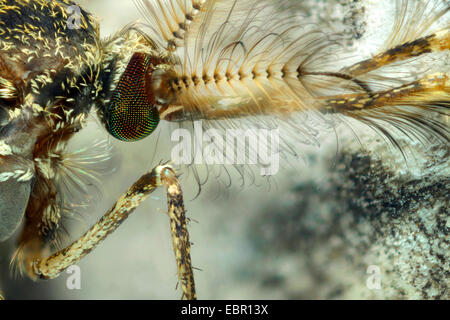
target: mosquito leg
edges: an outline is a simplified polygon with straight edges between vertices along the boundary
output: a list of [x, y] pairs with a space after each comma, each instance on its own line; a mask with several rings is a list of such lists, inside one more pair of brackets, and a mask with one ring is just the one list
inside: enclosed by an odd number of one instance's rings
[[417, 39], [417, 40], [400, 45], [379, 54], [371, 58], [355, 64], [342, 70], [341, 73], [348, 74], [354, 77], [359, 76], [393, 63], [396, 62], [405, 60], [428, 53], [442, 51], [450, 49], [450, 31], [446, 29], [437, 32], [431, 35]]
[[197, 298], [195, 290], [195, 286], [190, 254], [190, 244], [189, 235], [187, 227], [185, 211], [183, 201], [181, 188], [173, 170], [166, 170], [166, 174], [161, 177], [161, 181], [167, 186], [168, 194], [168, 213], [170, 220], [171, 233], [172, 237], [172, 242], [177, 263], [179, 283], [180, 283], [183, 293], [183, 298], [190, 300], [194, 300]]
[[101, 219], [82, 236], [77, 240], [67, 247], [57, 252], [45, 259], [36, 258], [33, 262], [32, 271], [35, 275], [43, 279], [52, 279], [56, 277], [68, 267], [76, 263], [89, 253], [105, 239], [110, 234], [117, 229], [124, 220], [157, 188], [164, 185], [168, 187], [169, 209], [169, 217], [174, 220], [173, 228], [175, 228], [176, 236], [172, 235], [176, 248], [175, 250], [177, 258], [179, 280], [183, 289], [183, 297], [190, 298], [195, 298], [195, 293], [192, 269], [189, 251], [190, 247], [189, 238], [186, 226], [184, 209], [181, 190], [174, 171], [170, 166], [165, 165], [155, 167], [151, 172], [144, 175], [135, 183], [130, 188]]
[[331, 97], [324, 97], [322, 111], [329, 113], [341, 113], [343, 114], [354, 111], [364, 111], [389, 106], [409, 105], [410, 106], [426, 106], [448, 101], [448, 97], [450, 90], [450, 79], [448, 75], [443, 73], [437, 73], [428, 76], [416, 81], [388, 90], [377, 92], [370, 98], [365, 94], [350, 94]]

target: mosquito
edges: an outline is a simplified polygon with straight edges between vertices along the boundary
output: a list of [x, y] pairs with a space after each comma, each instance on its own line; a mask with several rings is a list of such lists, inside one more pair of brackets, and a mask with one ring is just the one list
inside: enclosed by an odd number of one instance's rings
[[[170, 163], [161, 164], [143, 175], [85, 234], [68, 246], [52, 253], [58, 246], [58, 234], [62, 231], [61, 218], [70, 207], [65, 189], [69, 187], [85, 192], [85, 183], [94, 175], [82, 167], [87, 158], [67, 151], [67, 144], [76, 133], [85, 127], [90, 114], [95, 113], [111, 136], [125, 142], [138, 141], [150, 135], [161, 121], [189, 123], [197, 119], [233, 126], [234, 121], [254, 117], [281, 124], [294, 121], [297, 115], [308, 114], [311, 118], [361, 122], [374, 130], [402, 152], [403, 150], [396, 137], [400, 133], [423, 143], [433, 140], [448, 144], [449, 132], [446, 120], [450, 103], [449, 69], [420, 68], [410, 71], [409, 64], [432, 55], [448, 56], [450, 45], [450, 25], [447, 19], [450, 6], [446, 1], [396, 0], [397, 16], [388, 41], [371, 57], [336, 68], [336, 56], [342, 46], [342, 36], [301, 21], [286, 9], [286, 1], [251, 0], [135, 0], [137, 6], [146, 19], [145, 23], [129, 25], [109, 38], [101, 39], [99, 23], [94, 16], [80, 8], [78, 27], [70, 28], [68, 8], [77, 4], [67, 0], [0, 0], [0, 242], [10, 238], [24, 219], [24, 225], [13, 262], [32, 279], [52, 279], [87, 255], [104, 240], [158, 187], [167, 188], [169, 218], [182, 298], [197, 299], [190, 255], [190, 243], [182, 192], [176, 171]], [[298, 135], [309, 136], [308, 125], [300, 121], [295, 127]], [[395, 75], [390, 68], [403, 69]]]

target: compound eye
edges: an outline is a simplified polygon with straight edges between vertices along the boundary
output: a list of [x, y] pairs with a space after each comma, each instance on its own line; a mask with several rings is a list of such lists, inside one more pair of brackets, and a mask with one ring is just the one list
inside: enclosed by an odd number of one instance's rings
[[113, 94], [111, 102], [106, 110], [105, 119], [107, 129], [111, 135], [120, 140], [129, 142], [141, 140], [151, 134], [156, 128], [160, 120], [158, 110], [152, 102], [153, 98], [148, 90], [151, 79], [151, 65], [150, 56], [142, 53], [135, 53], [131, 59], [116, 88]]

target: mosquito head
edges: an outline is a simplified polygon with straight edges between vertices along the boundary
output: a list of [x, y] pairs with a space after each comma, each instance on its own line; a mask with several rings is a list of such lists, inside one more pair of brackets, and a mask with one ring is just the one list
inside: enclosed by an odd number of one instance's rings
[[132, 25], [126, 27], [117, 34], [103, 42], [103, 57], [101, 79], [103, 89], [97, 104], [98, 114], [108, 132], [114, 137], [122, 141], [133, 142], [146, 138], [156, 129], [165, 110], [174, 102], [175, 98], [173, 83], [176, 78], [173, 57], [157, 46], [147, 37]]
[[152, 73], [152, 63], [151, 56], [143, 53], [135, 53], [130, 60], [115, 89], [112, 93], [111, 99], [104, 112], [103, 117], [106, 127], [109, 133], [116, 138], [123, 141], [138, 141], [150, 135], [155, 129], [159, 122], [159, 113], [154, 101], [153, 95], [149, 85], [151, 81]]

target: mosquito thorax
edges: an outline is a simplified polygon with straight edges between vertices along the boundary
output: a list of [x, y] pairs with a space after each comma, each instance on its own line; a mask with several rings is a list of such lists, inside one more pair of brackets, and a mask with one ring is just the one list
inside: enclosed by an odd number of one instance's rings
[[100, 40], [98, 22], [89, 14], [80, 8], [80, 24], [75, 27], [68, 25], [67, 8], [75, 3], [68, 1], [42, 1], [37, 10], [35, 2], [20, 0], [14, 2], [14, 6], [3, 6], [0, 15], [0, 53], [0, 145], [2, 146], [0, 154], [0, 181], [3, 188], [0, 193], [0, 240], [6, 240], [18, 226], [24, 213], [27, 218], [23, 237], [33, 237], [38, 234], [52, 238], [58, 226], [62, 203], [56, 182], [58, 175], [58, 161], [64, 153], [67, 142], [74, 134], [84, 127], [90, 111], [102, 92], [102, 49]]

